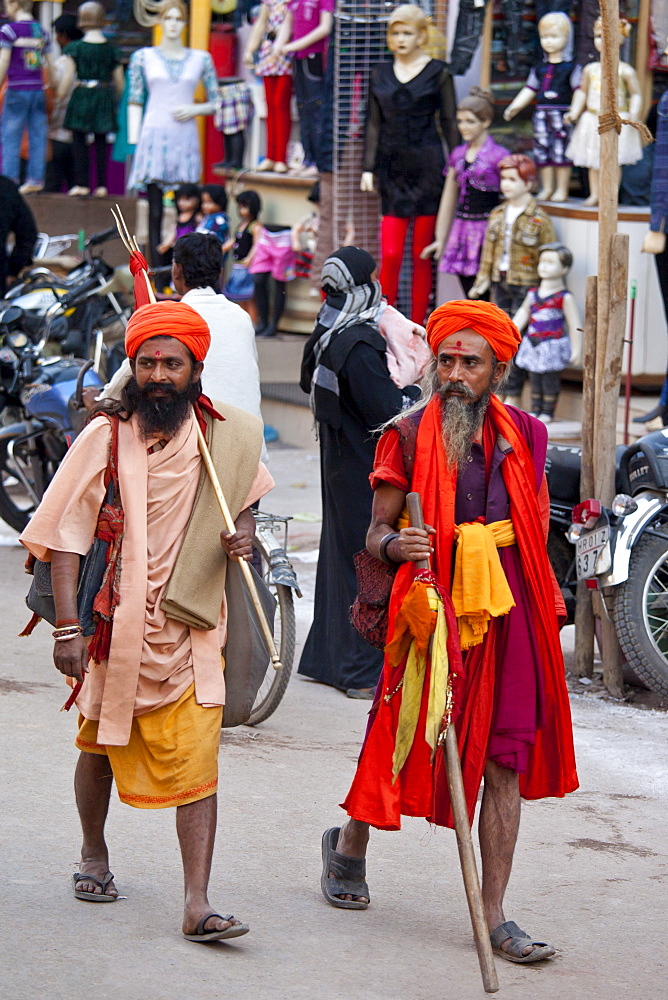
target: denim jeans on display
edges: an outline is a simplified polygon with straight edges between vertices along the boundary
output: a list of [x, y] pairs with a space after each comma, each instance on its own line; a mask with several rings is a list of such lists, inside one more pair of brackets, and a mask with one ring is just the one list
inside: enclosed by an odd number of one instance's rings
[[486, 5], [476, 6], [473, 0], [460, 0], [455, 35], [452, 47], [449, 70], [453, 76], [464, 75], [468, 70], [479, 43], [484, 21]]
[[293, 86], [298, 108], [301, 140], [304, 151], [304, 164], [310, 166], [318, 163], [321, 158], [324, 84], [323, 63], [322, 53], [317, 53], [305, 58], [295, 59], [293, 63]]
[[21, 144], [24, 130], [28, 130], [29, 150], [26, 179], [30, 183], [43, 183], [45, 177], [47, 138], [47, 120], [44, 90], [24, 90], [9, 87], [6, 92], [5, 102], [0, 123], [0, 138], [2, 149], [2, 173], [18, 183], [19, 179]]

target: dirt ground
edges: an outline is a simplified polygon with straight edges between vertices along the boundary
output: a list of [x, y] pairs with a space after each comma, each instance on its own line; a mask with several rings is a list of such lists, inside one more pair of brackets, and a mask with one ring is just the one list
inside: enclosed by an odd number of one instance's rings
[[[410, 819], [399, 834], [374, 834], [369, 853], [369, 879], [373, 903], [367, 912], [346, 912], [328, 907], [319, 891], [321, 833], [344, 817], [338, 806], [352, 778], [369, 705], [295, 676], [276, 715], [255, 730], [244, 728], [222, 733], [219, 827], [211, 888], [212, 904], [251, 923], [251, 933], [237, 943], [191, 944], [180, 938], [182, 894], [180, 863], [172, 810], [139, 811], [112, 801], [108, 832], [117, 884], [127, 898], [105, 907], [76, 901], [71, 894], [71, 873], [77, 866], [80, 833], [72, 796], [75, 717], [58, 711], [65, 698], [63, 686], [51, 663], [49, 629], [42, 624], [30, 640], [16, 638], [25, 621], [23, 558], [9, 529], [0, 530], [0, 663], [0, 842], [2, 966], [0, 995], [8, 1000], [205, 1000], [230, 996], [252, 1000], [472, 1000], [483, 996], [453, 834]], [[613, 702], [600, 695], [595, 682], [587, 693], [571, 695], [581, 789], [564, 799], [526, 803], [505, 916], [561, 950], [553, 961], [525, 968], [497, 960], [501, 996], [514, 1000], [660, 1000], [668, 995], [665, 944], [668, 789], [667, 721], [665, 711]], [[310, 619], [318, 532], [318, 465], [313, 452], [272, 449], [272, 470], [281, 484], [265, 508], [300, 515], [291, 528], [294, 561], [306, 595], [298, 605], [298, 637], [303, 643]]]

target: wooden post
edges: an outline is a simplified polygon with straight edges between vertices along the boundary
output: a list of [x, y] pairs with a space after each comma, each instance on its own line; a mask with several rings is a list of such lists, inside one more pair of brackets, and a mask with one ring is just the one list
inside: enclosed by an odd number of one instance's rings
[[[618, 137], [615, 128], [608, 128], [600, 134], [599, 215], [595, 409], [593, 462], [595, 495], [608, 507], [615, 492], [615, 464], [616, 430], [628, 277], [628, 239], [617, 238], [618, 188], [619, 184]], [[601, 123], [609, 123], [617, 104], [619, 52], [619, 0], [605, 0], [601, 5], [602, 32], [601, 71]], [[612, 694], [619, 695], [622, 689], [621, 661], [615, 627], [604, 613], [601, 617], [601, 648], [604, 682]]]
[[[585, 314], [583, 336], [583, 373], [580, 499], [584, 500], [594, 496], [594, 479], [593, 468], [594, 456], [595, 390], [597, 280], [596, 276], [589, 276], [586, 280]], [[577, 585], [577, 600], [575, 616], [575, 642], [574, 673], [578, 676], [593, 677], [594, 643], [595, 634], [591, 592], [583, 581]]]

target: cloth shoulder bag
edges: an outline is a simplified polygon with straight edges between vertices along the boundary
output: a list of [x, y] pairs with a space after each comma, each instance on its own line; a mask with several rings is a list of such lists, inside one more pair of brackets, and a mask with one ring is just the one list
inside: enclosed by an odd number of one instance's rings
[[[225, 700], [222, 728], [230, 728], [247, 723], [259, 690], [268, 670], [273, 669], [256, 611], [244, 580], [240, 564], [233, 560], [228, 560], [225, 588], [227, 607], [227, 638], [223, 653], [225, 668]], [[251, 565], [251, 571], [264, 612], [273, 631], [276, 603], [275, 596]]]
[[[106, 494], [100, 510], [101, 517], [93, 544], [87, 554], [81, 559], [77, 587], [77, 606], [79, 620], [85, 637], [93, 636], [98, 628], [98, 618], [94, 614], [94, 602], [103, 585], [109, 561], [110, 536], [105, 532], [100, 531], [102, 516], [107, 511], [122, 516], [117, 468], [118, 448], [118, 417], [107, 415], [112, 425], [112, 437], [109, 460], [105, 474]], [[51, 575], [51, 563], [35, 559], [29, 555], [25, 568], [33, 577], [26, 599], [27, 606], [34, 614], [22, 635], [29, 635], [41, 618], [55, 627], [57, 620]], [[107, 537], [98, 537], [102, 532]]]

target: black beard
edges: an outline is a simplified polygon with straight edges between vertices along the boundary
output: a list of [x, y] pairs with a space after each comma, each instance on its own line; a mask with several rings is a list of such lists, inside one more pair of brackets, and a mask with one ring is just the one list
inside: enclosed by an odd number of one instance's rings
[[[158, 437], [170, 438], [176, 435], [186, 420], [194, 404], [201, 394], [201, 382], [190, 383], [186, 391], [180, 392], [171, 384], [148, 382], [142, 390], [133, 376], [123, 390], [123, 403], [128, 414], [137, 413], [141, 432], [143, 438]], [[152, 397], [149, 393], [157, 389], [167, 394], [160, 397]]]
[[[439, 387], [437, 391], [442, 403], [442, 436], [449, 469], [459, 469], [468, 458], [474, 438], [482, 425], [492, 392], [489, 387], [477, 401], [473, 392], [461, 383], [454, 385], [447, 384]], [[454, 387], [463, 396], [452, 396], [451, 391]], [[470, 403], [466, 401], [467, 397], [476, 401]]]

